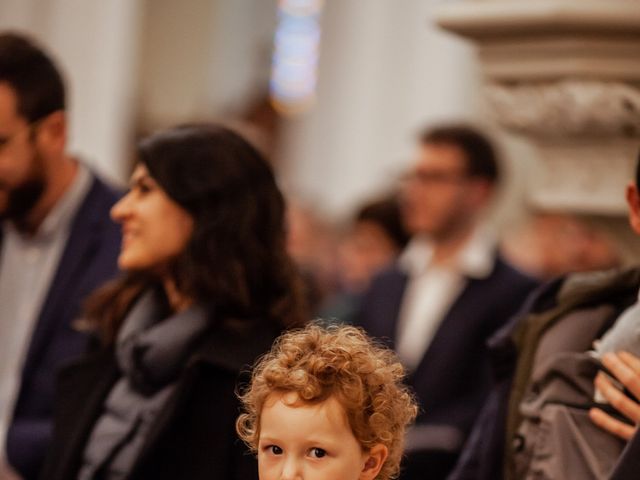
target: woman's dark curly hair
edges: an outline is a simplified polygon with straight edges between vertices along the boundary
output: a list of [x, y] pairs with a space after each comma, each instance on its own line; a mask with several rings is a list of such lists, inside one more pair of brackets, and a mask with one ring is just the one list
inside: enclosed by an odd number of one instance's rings
[[[286, 251], [285, 214], [285, 201], [276, 183], [272, 169], [262, 155], [240, 135], [219, 125], [184, 125], [156, 133], [140, 141], [137, 148], [138, 159], [170, 198], [191, 214], [194, 220], [194, 230], [186, 248], [169, 268], [180, 292], [203, 304], [213, 306], [222, 317], [247, 318], [268, 317], [285, 326], [300, 324], [304, 317], [297, 273]], [[152, 285], [155, 280], [148, 274], [138, 272], [129, 274], [96, 294], [88, 303], [88, 318], [97, 322], [108, 342], [112, 341], [121, 321], [132, 303], [142, 291]]]

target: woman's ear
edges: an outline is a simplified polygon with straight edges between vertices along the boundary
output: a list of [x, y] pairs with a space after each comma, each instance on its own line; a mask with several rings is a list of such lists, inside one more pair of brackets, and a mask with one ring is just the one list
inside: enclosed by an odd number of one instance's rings
[[382, 444], [378, 444], [372, 447], [366, 456], [364, 466], [358, 480], [375, 480], [388, 456], [388, 448]]

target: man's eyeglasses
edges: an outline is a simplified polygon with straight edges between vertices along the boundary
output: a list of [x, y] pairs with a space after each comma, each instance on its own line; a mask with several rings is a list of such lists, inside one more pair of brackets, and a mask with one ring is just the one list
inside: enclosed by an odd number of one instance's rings
[[406, 174], [403, 178], [403, 182], [416, 182], [423, 185], [459, 184], [470, 178], [467, 173], [458, 172], [432, 171], [416, 170]]
[[22, 134], [26, 131], [31, 138], [34, 134], [36, 129], [42, 121], [42, 118], [33, 121], [20, 128], [15, 132], [11, 134], [6, 136], [0, 134], [0, 151], [6, 148], [9, 144], [13, 142], [15, 138]]

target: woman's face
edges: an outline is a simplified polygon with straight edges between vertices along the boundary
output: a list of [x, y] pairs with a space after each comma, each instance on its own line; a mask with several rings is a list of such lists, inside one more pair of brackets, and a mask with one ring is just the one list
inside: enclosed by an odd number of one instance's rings
[[136, 271], [155, 271], [162, 274], [164, 268], [184, 250], [193, 232], [193, 217], [184, 209], [170, 198], [151, 176], [144, 165], [139, 164], [132, 174], [129, 191], [111, 210], [111, 218], [122, 225], [123, 238], [118, 264], [121, 270]]

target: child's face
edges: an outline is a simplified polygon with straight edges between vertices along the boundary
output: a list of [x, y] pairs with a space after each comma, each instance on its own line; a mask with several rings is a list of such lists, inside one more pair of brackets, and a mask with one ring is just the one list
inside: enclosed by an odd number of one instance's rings
[[[292, 391], [284, 394], [275, 393], [268, 396], [261, 413], [258, 452], [259, 474], [260, 480], [370, 480], [374, 479], [386, 457], [386, 448], [381, 446], [374, 447], [371, 452], [364, 452], [351, 429], [342, 405], [333, 397], [316, 404], [298, 402], [298, 395]], [[373, 450], [384, 449], [384, 456], [379, 458]]]

